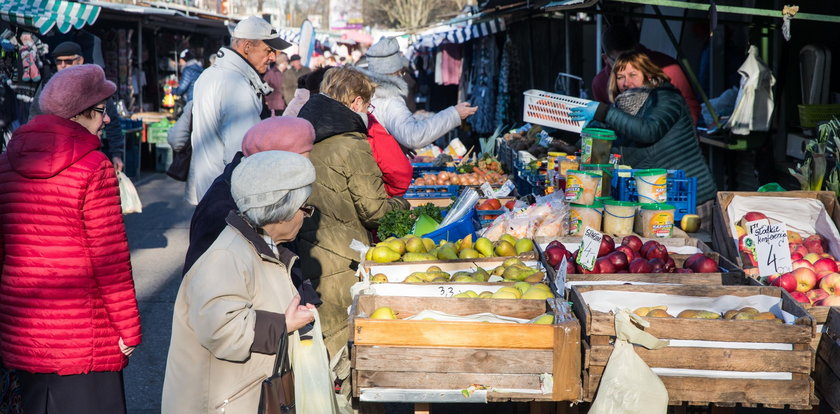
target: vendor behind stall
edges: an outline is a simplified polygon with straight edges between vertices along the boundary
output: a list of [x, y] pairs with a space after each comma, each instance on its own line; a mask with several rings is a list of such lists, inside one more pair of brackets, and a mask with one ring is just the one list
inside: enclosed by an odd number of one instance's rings
[[671, 85], [667, 76], [642, 52], [631, 52], [620, 55], [614, 64], [610, 78], [609, 91], [612, 106], [593, 101], [585, 107], [573, 108], [570, 113], [573, 120], [588, 122], [594, 120], [605, 124], [617, 134], [616, 146], [622, 157], [622, 162], [638, 169], [661, 168], [684, 171], [687, 177], [697, 177], [697, 211], [703, 220], [704, 229], [711, 224], [713, 199], [717, 190], [713, 178], [703, 157], [696, 137], [690, 112], [679, 90]]

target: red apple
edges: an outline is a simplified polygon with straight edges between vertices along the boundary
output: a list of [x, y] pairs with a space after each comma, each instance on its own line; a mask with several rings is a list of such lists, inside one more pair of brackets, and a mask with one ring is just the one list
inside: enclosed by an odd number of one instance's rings
[[802, 259], [804, 257], [800, 253], [794, 252], [792, 253], [791, 254], [791, 260], [794, 261]]
[[833, 272], [837, 272], [837, 264], [834, 259], [830, 259], [824, 256], [823, 258], [814, 262], [814, 270], [818, 273], [824, 270], [829, 270]]
[[797, 287], [797, 282], [792, 273], [786, 273], [781, 276], [775, 280], [775, 285], [784, 289], [789, 292], [795, 292]]
[[[596, 260], [595, 269], [593, 269], [594, 272], [604, 274], [613, 274], [618, 270], [614, 264], [606, 257], [601, 257]], [[597, 269], [597, 271], [594, 270]]]
[[803, 243], [804, 247], [808, 250], [809, 253], [815, 253], [820, 254], [825, 253], [822, 237], [818, 234], [814, 234], [806, 238]]
[[628, 262], [633, 260], [633, 259], [637, 257], [637, 253], [630, 247], [626, 245], [619, 245], [615, 250], [616, 252], [620, 252], [624, 253], [628, 261]]
[[776, 274], [772, 274], [767, 277], [767, 284], [771, 286], [775, 286], [775, 281], [782, 275], [779, 273], [774, 273]]
[[552, 240], [546, 247], [546, 249], [550, 248], [554, 246], [560, 246], [565, 248], [565, 246], [561, 241], [557, 240]]
[[798, 248], [802, 246], [802, 244], [800, 243], [789, 242], [789, 250], [791, 253], [792, 254], [797, 251]]
[[516, 200], [515, 199], [507, 201], [504, 205], [506, 209], [507, 208], [510, 211], [512, 211], [515, 205]]
[[651, 265], [648, 261], [643, 258], [637, 258], [629, 263], [628, 270], [632, 273], [652, 273], [653, 269]]
[[604, 234], [600, 245], [598, 253], [598, 257], [602, 257], [605, 256], [613, 251], [615, 247], [615, 243], [612, 237], [606, 234]]
[[816, 274], [813, 270], [806, 268], [802, 267], [796, 269], [791, 272], [797, 283], [796, 290], [800, 292], [804, 293], [814, 288], [817, 282], [817, 278]]
[[563, 258], [566, 256], [566, 248], [561, 244], [548, 247], [544, 252], [544, 254], [546, 261], [551, 267], [556, 269], [561, 263]]
[[824, 277], [837, 272], [827, 271], [829, 270], [825, 270], [817, 272], [817, 285], [819, 285], [819, 283]]
[[745, 222], [748, 222], [760, 220], [767, 219], [767, 217], [764, 213], [752, 211], [746, 213], [743, 218]]
[[648, 249], [646, 258], [650, 260], [656, 258], [660, 259], [664, 262], [668, 258], [668, 254], [667, 249], [664, 245], [658, 244], [652, 248]]
[[829, 296], [815, 303], [815, 305], [820, 306], [840, 306], [840, 296], [832, 295]]
[[808, 297], [812, 304], [821, 300], [822, 300], [830, 295], [824, 290], [819, 288], [815, 289], [813, 289], [807, 292], [806, 295]]
[[812, 263], [809, 261], [805, 259], [800, 259], [792, 262], [792, 266], [793, 270], [795, 270], [799, 268], [806, 268], [810, 270], [814, 271], [815, 269]]
[[819, 281], [819, 288], [825, 291], [830, 295], [840, 295], [840, 274], [836, 273], [832, 273], [825, 276]]
[[805, 260], [813, 264], [817, 261], [822, 258], [820, 254], [816, 253], [809, 253], [804, 256], [802, 260]]
[[647, 255], [650, 250], [656, 247], [659, 243], [653, 240], [649, 240], [643, 244], [639, 251], [641, 257], [648, 259]]
[[654, 258], [649, 260], [648, 261], [652, 268], [652, 272], [655, 273], [661, 273], [665, 272], [665, 263], [662, 259], [658, 258]]
[[697, 261], [706, 256], [702, 253], [696, 253], [686, 259], [684, 263], [683, 268], [687, 268], [691, 269]]
[[616, 250], [605, 257], [615, 266], [616, 270], [622, 270], [626, 269], [629, 263], [627, 256], [623, 252]]
[[576, 265], [573, 260], [569, 259], [567, 259], [567, 269], [566, 267], [567, 274], [575, 274], [576, 272]]
[[676, 268], [676, 266], [675, 262], [672, 257], [669, 256], [665, 261], [664, 270], [664, 272], [669, 273], [674, 273]]
[[803, 259], [807, 254], [809, 254], [808, 250], [803, 246], [800, 245], [797, 249], [795, 249], [793, 253], [796, 254], [800, 255]]
[[807, 304], [811, 304], [811, 302], [809, 298], [803, 293], [802, 292], [794, 291], [795, 292], [790, 292], [791, 295], [796, 301]]
[[635, 252], [639, 252], [643, 244], [641, 240], [638, 236], [630, 235], [623, 237], [621, 244], [623, 246], [627, 246]]
[[703, 260], [699, 260], [695, 262], [692, 270], [696, 273], [715, 273], [719, 272], [718, 265], [716, 261], [706, 256]]

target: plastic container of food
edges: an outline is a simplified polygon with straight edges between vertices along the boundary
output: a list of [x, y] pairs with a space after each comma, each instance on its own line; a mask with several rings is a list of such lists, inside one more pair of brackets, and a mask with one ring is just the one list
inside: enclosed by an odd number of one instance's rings
[[674, 224], [674, 216], [675, 208], [673, 205], [662, 203], [649, 203], [647, 204], [642, 204], [637, 215], [636, 225], [636, 232], [647, 238], [662, 238], [671, 237]]
[[591, 171], [569, 170], [566, 176], [566, 184], [565, 197], [568, 202], [577, 204], [588, 205], [592, 205], [597, 195], [597, 191], [602, 179], [601, 175], [601, 171]]
[[650, 169], [646, 170], [639, 170], [634, 173], [638, 198], [639, 203], [665, 203], [667, 200], [667, 171], [664, 169]]
[[602, 203], [597, 202], [589, 205], [573, 204], [569, 204], [569, 235], [576, 236], [582, 236], [586, 227], [588, 226], [600, 232], [604, 207]]
[[602, 179], [599, 188], [596, 192], [596, 197], [611, 196], [611, 188], [612, 178], [614, 171], [614, 165], [610, 164], [581, 164], [581, 170], [586, 171], [601, 171], [601, 175]]
[[602, 164], [609, 163], [611, 147], [616, 138], [614, 131], [606, 129], [596, 128], [584, 128], [581, 132], [581, 163]]
[[561, 157], [558, 158], [559, 170], [559, 175], [566, 176], [569, 170], [577, 170], [579, 167], [579, 161], [577, 157], [573, 155], [569, 156]]
[[618, 236], [623, 236], [632, 234], [634, 229], [634, 225], [638, 203], [625, 201], [603, 200], [604, 210], [602, 224], [604, 234], [605, 233]]

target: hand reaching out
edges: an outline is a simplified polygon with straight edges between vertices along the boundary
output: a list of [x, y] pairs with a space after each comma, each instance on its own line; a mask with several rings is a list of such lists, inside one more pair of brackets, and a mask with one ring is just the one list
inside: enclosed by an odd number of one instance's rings
[[584, 122], [584, 126], [590, 123], [594, 117], [599, 105], [599, 102], [592, 101], [584, 107], [576, 107], [571, 109], [569, 113], [571, 120], [579, 122]]
[[462, 102], [454, 106], [459, 115], [462, 120], [476, 113], [479, 107], [470, 106], [470, 102]]
[[312, 311], [316, 308], [313, 304], [300, 305], [301, 295], [296, 295], [291, 302], [284, 313], [286, 322], [286, 330], [290, 333], [301, 328], [314, 320], [314, 315]]

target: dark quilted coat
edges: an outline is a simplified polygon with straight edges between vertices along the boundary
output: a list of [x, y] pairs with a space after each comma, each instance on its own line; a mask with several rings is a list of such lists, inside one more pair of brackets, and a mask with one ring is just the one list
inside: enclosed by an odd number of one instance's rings
[[99, 139], [76, 122], [51, 115], [40, 115], [16, 130], [9, 144], [8, 152], [0, 156], [0, 310], [0, 356], [7, 367], [34, 373], [80, 374], [95, 371], [118, 371], [125, 367], [128, 359], [120, 352], [118, 341], [121, 336], [127, 346], [137, 346], [141, 341], [141, 331], [132, 275], [128, 245], [121, 213], [118, 184], [113, 165], [99, 149]]

